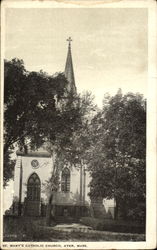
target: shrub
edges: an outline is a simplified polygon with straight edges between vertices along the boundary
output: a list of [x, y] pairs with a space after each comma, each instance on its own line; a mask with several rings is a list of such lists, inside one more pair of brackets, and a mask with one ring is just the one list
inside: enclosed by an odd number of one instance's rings
[[117, 220], [107, 219], [101, 219], [90, 217], [82, 217], [80, 220], [81, 223], [87, 226], [91, 227], [95, 230], [106, 231], [116, 232], [131, 233], [144, 233], [145, 231], [145, 226], [134, 222], [128, 221]]
[[146, 209], [144, 201], [143, 203], [141, 202], [140, 204], [140, 202], [137, 204], [138, 205], [129, 209], [128, 210], [128, 218], [134, 221], [138, 221], [143, 224], [144, 224], [146, 217]]

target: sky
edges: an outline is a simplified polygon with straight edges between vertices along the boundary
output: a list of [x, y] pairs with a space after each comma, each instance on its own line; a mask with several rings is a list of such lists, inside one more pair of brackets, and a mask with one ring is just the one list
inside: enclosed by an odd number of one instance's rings
[[72, 46], [72, 54], [76, 85], [78, 92], [89, 90], [94, 94], [96, 103], [101, 106], [104, 94], [107, 92], [113, 95], [121, 88], [123, 93], [130, 92], [140, 92], [146, 96], [147, 86], [147, 10], [143, 8], [49, 8], [19, 9], [8, 8], [6, 12], [6, 18], [5, 22], [6, 26], [5, 39], [5, 58], [9, 60], [16, 57], [24, 60], [25, 67], [29, 71], [37, 71], [42, 70], [50, 74], [64, 71], [68, 45], [66, 40], [70, 35], [73, 39]]

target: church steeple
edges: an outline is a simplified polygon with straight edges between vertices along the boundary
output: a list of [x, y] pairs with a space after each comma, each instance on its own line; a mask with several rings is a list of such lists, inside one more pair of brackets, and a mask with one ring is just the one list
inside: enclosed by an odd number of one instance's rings
[[65, 69], [64, 73], [66, 78], [67, 78], [69, 84], [68, 85], [68, 91], [71, 91], [76, 92], [75, 80], [74, 76], [73, 65], [72, 61], [71, 46], [71, 42], [72, 40], [70, 36], [67, 40], [68, 42], [68, 52], [66, 62]]

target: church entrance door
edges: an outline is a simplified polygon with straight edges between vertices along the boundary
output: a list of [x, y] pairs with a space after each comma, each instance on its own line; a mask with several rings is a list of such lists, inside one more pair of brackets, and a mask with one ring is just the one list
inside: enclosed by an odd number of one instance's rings
[[41, 182], [37, 174], [35, 173], [33, 173], [29, 178], [27, 184], [27, 196], [25, 206], [25, 214], [29, 216], [39, 216], [40, 214], [40, 204], [41, 186]]

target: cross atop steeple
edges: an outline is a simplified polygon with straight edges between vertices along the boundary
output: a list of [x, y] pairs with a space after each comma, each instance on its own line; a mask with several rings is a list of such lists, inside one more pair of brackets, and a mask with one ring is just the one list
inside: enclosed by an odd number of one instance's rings
[[69, 43], [69, 47], [71, 47], [71, 44], [72, 40], [70, 36], [67, 40]]

